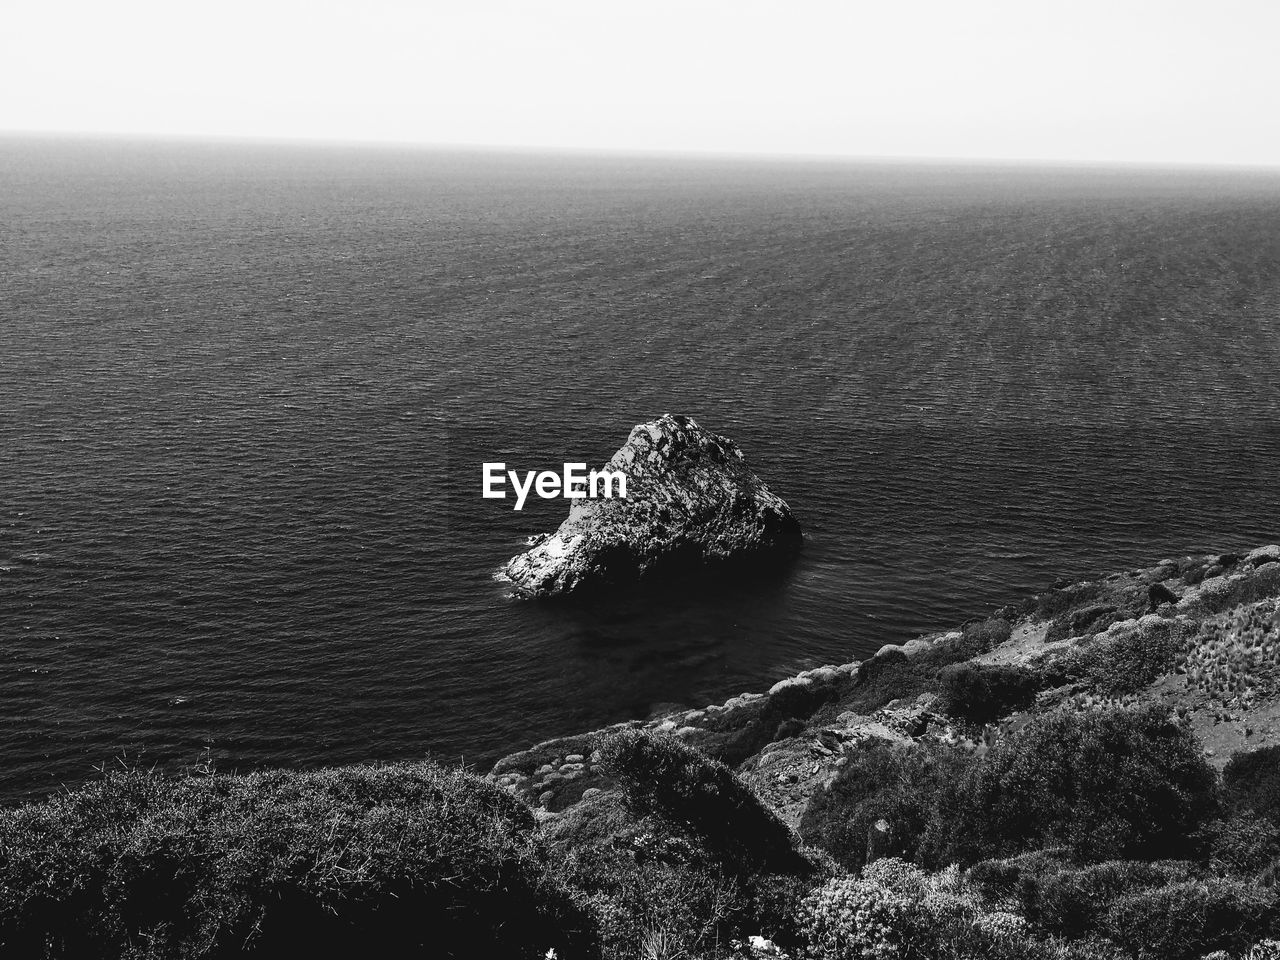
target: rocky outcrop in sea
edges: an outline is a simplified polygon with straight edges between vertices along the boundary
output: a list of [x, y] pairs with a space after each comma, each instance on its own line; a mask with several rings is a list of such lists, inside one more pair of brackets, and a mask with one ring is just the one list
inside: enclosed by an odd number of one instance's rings
[[702, 428], [691, 417], [669, 414], [635, 427], [604, 469], [626, 474], [627, 498], [573, 500], [568, 517], [556, 531], [507, 563], [505, 573], [521, 597], [547, 597], [628, 584], [665, 575], [681, 575], [711, 568], [747, 567], [778, 560], [797, 551], [803, 536], [790, 507], [755, 474], [734, 442]]

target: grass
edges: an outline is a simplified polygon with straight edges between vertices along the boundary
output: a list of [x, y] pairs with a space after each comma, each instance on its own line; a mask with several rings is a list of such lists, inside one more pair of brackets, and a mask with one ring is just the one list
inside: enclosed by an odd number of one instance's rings
[[1261, 700], [1273, 697], [1280, 691], [1280, 601], [1270, 599], [1243, 605], [1208, 622], [1185, 660], [1185, 670], [1189, 685], [1224, 705], [1249, 707]]
[[549, 870], [530, 810], [477, 776], [427, 763], [171, 779], [140, 771], [116, 772], [82, 789], [39, 803], [0, 811], [0, 954], [17, 957], [217, 957], [429, 949], [447, 957], [480, 955], [535, 956], [592, 943], [591, 919]]

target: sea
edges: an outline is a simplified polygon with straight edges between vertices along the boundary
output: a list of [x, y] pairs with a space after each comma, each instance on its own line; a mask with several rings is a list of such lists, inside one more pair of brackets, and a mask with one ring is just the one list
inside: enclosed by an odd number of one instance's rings
[[[885, 644], [948, 628], [1056, 584], [1192, 553], [1237, 551], [1280, 538], [1280, 171], [547, 153], [333, 145], [5, 136], [0, 139], [0, 801], [21, 802], [125, 766], [229, 771], [434, 758], [483, 770], [499, 756], [550, 737], [759, 690], [801, 669], [865, 658]], [[768, 485], [791, 504], [807, 536], [798, 560], [762, 579], [556, 604], [516, 600], [495, 573], [533, 535], [559, 525], [568, 502], [483, 499], [481, 463], [500, 461], [523, 472], [605, 462], [637, 422], [682, 413], [735, 441]]]

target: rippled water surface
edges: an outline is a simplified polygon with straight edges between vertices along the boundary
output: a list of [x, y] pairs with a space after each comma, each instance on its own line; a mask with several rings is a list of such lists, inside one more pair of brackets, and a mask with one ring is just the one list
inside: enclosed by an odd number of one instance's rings
[[[1280, 540], [1280, 175], [529, 156], [376, 149], [0, 139], [0, 797], [17, 798], [88, 778], [101, 762], [214, 763], [224, 769], [438, 756], [480, 763], [546, 736], [756, 689], [797, 668], [862, 657], [882, 644], [953, 624], [1056, 581], [1191, 553]], [[528, 534], [556, 526], [565, 504], [481, 500], [479, 463], [497, 459], [524, 470], [607, 458], [637, 421], [680, 411], [735, 439], [807, 528], [802, 558], [774, 580], [741, 589], [566, 607], [512, 602], [491, 575]]]

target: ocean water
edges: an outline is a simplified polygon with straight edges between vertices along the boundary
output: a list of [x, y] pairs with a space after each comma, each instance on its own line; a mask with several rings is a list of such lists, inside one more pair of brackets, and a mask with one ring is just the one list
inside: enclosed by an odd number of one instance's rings
[[[0, 138], [0, 798], [14, 800], [87, 779], [103, 764], [212, 765], [228, 770], [436, 756], [478, 765], [547, 737], [759, 688], [798, 669], [861, 658], [884, 644], [953, 625], [1053, 583], [1189, 554], [1280, 541], [1280, 173], [476, 154], [428, 150]], [[808, 539], [797, 563], [763, 582], [575, 606], [515, 602], [492, 574], [526, 537], [559, 524], [566, 503], [531, 501], [524, 511], [480, 496], [480, 463], [499, 459], [520, 470], [607, 459], [637, 421], [682, 412], [731, 437], [800, 518]]]

